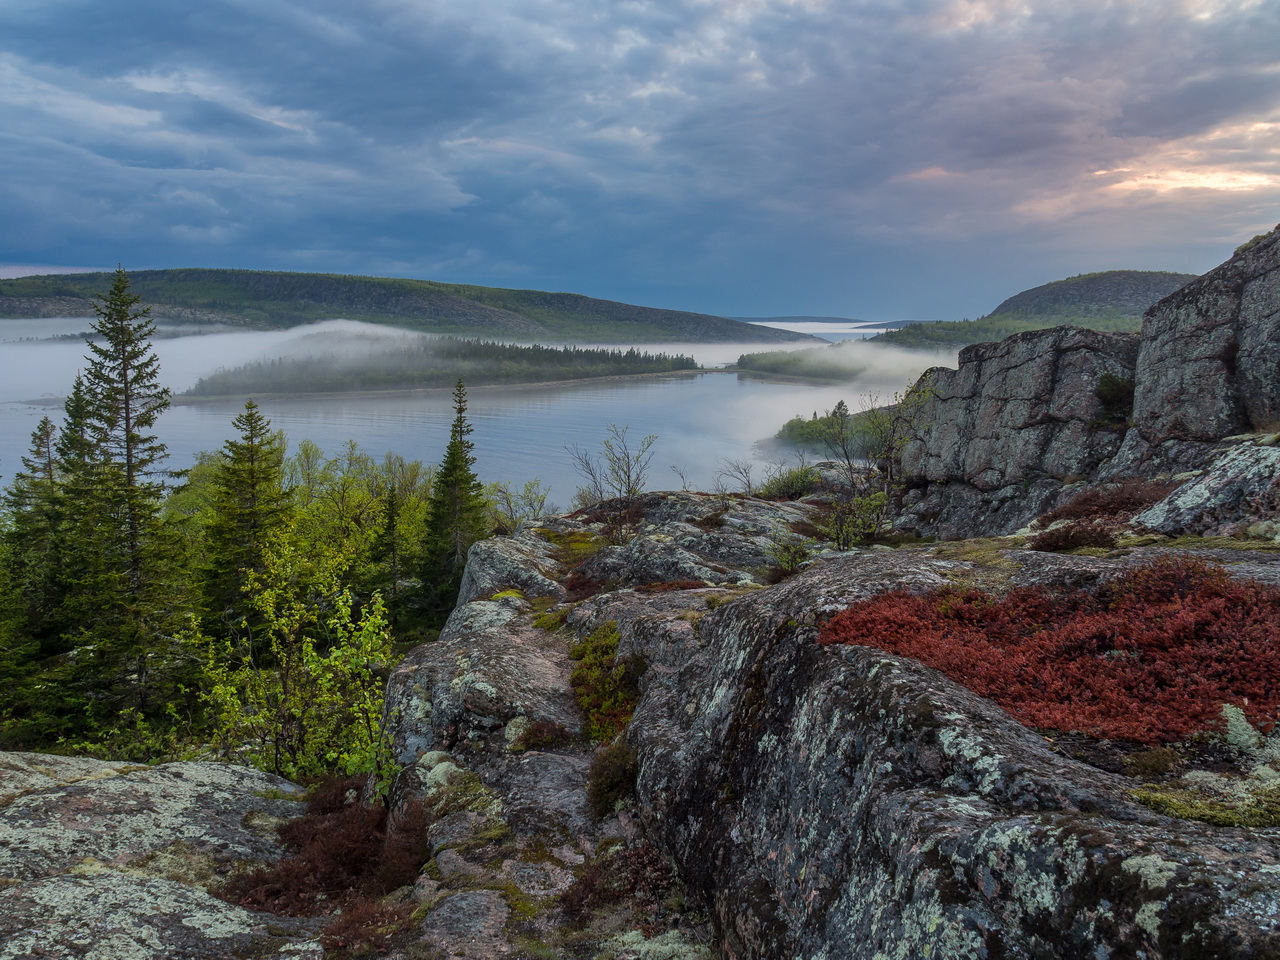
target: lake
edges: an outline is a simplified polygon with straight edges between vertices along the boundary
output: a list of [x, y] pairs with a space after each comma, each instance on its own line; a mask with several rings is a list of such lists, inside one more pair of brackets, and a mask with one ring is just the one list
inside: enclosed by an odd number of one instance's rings
[[[681, 481], [670, 465], [680, 466], [692, 488], [710, 488], [723, 460], [748, 459], [762, 463], [771, 455], [757, 446], [792, 416], [824, 411], [843, 398], [856, 411], [870, 394], [889, 397], [929, 366], [954, 362], [954, 354], [926, 354], [869, 344], [845, 345], [864, 354], [869, 370], [852, 384], [828, 385], [778, 381], [725, 372], [665, 375], [660, 377], [521, 387], [476, 388], [469, 391], [468, 417], [473, 425], [477, 474], [484, 480], [520, 484], [536, 477], [552, 488], [555, 503], [567, 506], [579, 482], [565, 445], [596, 449], [610, 423], [628, 426], [631, 439], [658, 435], [648, 479], [651, 489], [678, 489]], [[442, 457], [454, 413], [448, 390], [405, 394], [259, 399], [263, 413], [295, 443], [307, 437], [332, 454], [350, 438], [378, 458], [388, 450], [433, 465]], [[43, 414], [61, 422], [60, 398], [66, 394], [88, 348], [83, 342], [19, 339], [84, 330], [85, 320], [0, 320], [0, 355], [5, 373], [0, 391], [0, 481], [7, 484], [29, 447], [31, 434]], [[348, 354], [405, 334], [386, 328], [341, 320], [289, 330], [185, 335], [154, 341], [164, 382], [178, 393], [219, 368], [268, 357], [329, 350]], [[171, 467], [189, 467], [198, 451], [216, 449], [234, 433], [230, 422], [243, 408], [243, 402], [215, 401], [176, 405], [159, 418], [156, 433], [169, 446]], [[641, 348], [690, 355], [707, 367], [732, 363], [741, 353], [777, 348], [758, 344], [661, 344]]]

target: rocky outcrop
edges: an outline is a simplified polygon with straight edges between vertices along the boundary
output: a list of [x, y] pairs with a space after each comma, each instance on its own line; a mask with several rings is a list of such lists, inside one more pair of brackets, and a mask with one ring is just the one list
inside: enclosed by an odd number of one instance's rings
[[819, 648], [814, 642], [814, 618], [887, 588], [942, 586], [959, 567], [913, 554], [855, 556], [823, 564], [765, 593], [745, 597], [702, 618], [698, 648], [673, 674], [655, 675], [630, 730], [642, 759], [639, 791], [645, 821], [685, 867], [688, 885], [713, 904], [727, 957], [863, 958], [970, 957], [1265, 957], [1280, 949], [1273, 920], [1280, 889], [1280, 833], [1262, 830], [1249, 835], [1161, 818], [1126, 797], [1127, 781], [1052, 753], [1046, 740], [920, 664], [869, 648]]
[[1205, 448], [1229, 436], [1257, 432], [1273, 432], [1280, 427], [1280, 288], [1280, 234], [1279, 230], [1154, 306], [1146, 315], [1135, 375], [1135, 393], [1130, 432], [1109, 473], [1178, 469], [1201, 464]]
[[902, 471], [916, 491], [909, 500], [912, 527], [947, 538], [1016, 530], [1045, 509], [1063, 483], [1093, 474], [1121, 448], [1122, 435], [1116, 428], [1113, 411], [1098, 392], [1104, 377], [1131, 384], [1139, 348], [1137, 335], [1103, 333], [1078, 328], [1061, 327], [1018, 334], [998, 343], [973, 345], [960, 352], [957, 369], [936, 368], [925, 375], [933, 396], [920, 419], [920, 434], [904, 449]]
[[[813, 517], [813, 506], [681, 493], [643, 495], [630, 510], [608, 503], [591, 519], [550, 517], [522, 524], [512, 537], [483, 541], [469, 556], [460, 601], [436, 642], [415, 648], [395, 669], [388, 684], [387, 715], [393, 719], [393, 746], [404, 769], [392, 790], [397, 808], [416, 798], [453, 790], [462, 809], [437, 826], [432, 860], [442, 880], [423, 905], [422, 942], [440, 949], [463, 949], [466, 956], [517, 957], [530, 938], [552, 945], [591, 943], [613, 957], [707, 958], [706, 935], [671, 920], [665, 932], [623, 910], [593, 933], [562, 928], [558, 900], [589, 860], [617, 843], [636, 839], [630, 813], [598, 820], [588, 810], [587, 779], [594, 746], [582, 739], [583, 719], [571, 690], [570, 634], [560, 624], [586, 624], [595, 606], [570, 604], [565, 583], [609, 597], [631, 597], [657, 619], [671, 613], [684, 640], [694, 636], [692, 620], [684, 620], [691, 594], [726, 598], [759, 587], [774, 559], [770, 551], [779, 538], [793, 536], [790, 526]], [[664, 589], [651, 593], [636, 590], [655, 585]]]
[[[1054, 504], [1064, 484], [1082, 480], [1112, 481], [1204, 470], [1246, 435], [1274, 432], [1280, 424], [1280, 256], [1280, 229], [1237, 253], [1232, 259], [1159, 302], [1146, 313], [1140, 341], [1066, 328], [1017, 335], [999, 343], [975, 345], [961, 352], [957, 369], [929, 372], [936, 395], [923, 414], [921, 430], [904, 451], [903, 468], [911, 488], [903, 524], [909, 529], [946, 538], [1011, 533]], [[1124, 382], [1133, 389], [1132, 406], [1120, 402]]]
[[215, 898], [208, 891], [235, 869], [277, 860], [283, 855], [274, 827], [298, 813], [299, 787], [255, 770], [212, 763], [172, 763], [154, 767], [33, 754], [0, 754], [0, 960], [36, 957], [104, 960], [156, 958], [322, 957], [314, 923], [254, 913]]
[[[418, 649], [392, 680], [398, 746], [411, 769], [404, 797], [448, 776], [476, 776], [496, 803], [452, 836], [462, 862], [451, 862], [440, 902], [427, 911], [422, 931], [468, 930], [487, 956], [514, 956], [511, 888], [468, 842], [494, 814], [507, 818], [517, 847], [557, 851], [538, 860], [565, 880], [608, 843], [655, 843], [675, 860], [686, 887], [687, 905], [709, 912], [720, 953], [728, 958], [1143, 957], [1263, 958], [1280, 953], [1280, 830], [1239, 831], [1161, 816], [1130, 798], [1137, 781], [1083, 764], [930, 668], [868, 647], [819, 647], [815, 625], [848, 604], [891, 588], [926, 589], [949, 584], [1087, 586], [1162, 550], [1105, 557], [1072, 557], [964, 543], [818, 555], [797, 576], [767, 588], [753, 566], [733, 567], [728, 557], [757, 558], [763, 541], [787, 537], [802, 506], [671, 493], [646, 497], [626, 544], [601, 546], [593, 559], [615, 582], [578, 602], [514, 595], [499, 572], [527, 555], [550, 581], [572, 574], [554, 547], [599, 537], [604, 527], [580, 517], [540, 521], [472, 556], [469, 578], [507, 596], [475, 599], [455, 612], [440, 643]], [[646, 665], [638, 707], [625, 736], [640, 760], [635, 810], [597, 824], [584, 812], [585, 753], [571, 745], [519, 753], [511, 731], [534, 719], [556, 718], [574, 730], [573, 705], [556, 697], [550, 664], [567, 671], [567, 647], [601, 628], [617, 629], [619, 658], [640, 657]], [[1242, 575], [1280, 583], [1280, 555], [1257, 551], [1206, 552]], [[683, 582], [689, 555], [725, 569], [720, 586]], [[693, 956], [697, 942], [672, 913], [680, 955]], [[568, 942], [543, 927], [549, 949]], [[554, 914], [554, 904], [536, 894], [529, 901]], [[613, 941], [617, 946], [643, 936], [637, 929]]]

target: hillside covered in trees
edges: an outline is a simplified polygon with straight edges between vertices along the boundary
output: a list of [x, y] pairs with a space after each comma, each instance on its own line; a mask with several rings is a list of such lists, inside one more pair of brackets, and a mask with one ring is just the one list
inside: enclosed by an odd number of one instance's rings
[[1028, 330], [1069, 325], [1110, 332], [1132, 332], [1140, 329], [1142, 316], [1149, 307], [1193, 280], [1195, 275], [1168, 272], [1115, 270], [1081, 275], [1049, 283], [1024, 291], [1004, 300], [988, 315], [971, 321], [918, 323], [878, 335], [873, 340], [908, 347], [962, 346], [973, 343], [998, 341], [1007, 336]]
[[[812, 339], [804, 335], [704, 314], [639, 306], [572, 294], [451, 284], [423, 280], [243, 270], [173, 269], [131, 272], [132, 289], [149, 304], [153, 319], [178, 322], [227, 324], [255, 328], [280, 328], [313, 321], [339, 318], [395, 325], [427, 332], [541, 341], [580, 341], [610, 343], [739, 341], [744, 342], [781, 342]], [[94, 297], [105, 292], [112, 282], [110, 273], [88, 273], [0, 280], [0, 317], [93, 317]]]

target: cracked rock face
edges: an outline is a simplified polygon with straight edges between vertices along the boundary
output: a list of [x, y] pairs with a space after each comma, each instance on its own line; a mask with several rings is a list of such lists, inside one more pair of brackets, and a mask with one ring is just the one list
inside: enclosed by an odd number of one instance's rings
[[1121, 448], [1122, 435], [1105, 426], [1107, 411], [1096, 393], [1104, 375], [1132, 382], [1138, 350], [1137, 334], [1108, 334], [1075, 328], [1063, 327], [1017, 334], [998, 343], [971, 345], [960, 352], [957, 370], [938, 368], [929, 373], [936, 395], [924, 411], [922, 433], [903, 452], [903, 471], [914, 487], [929, 486], [936, 502], [915, 504], [916, 527], [948, 537], [1008, 532], [1024, 525], [1045, 508], [1065, 480], [1091, 475]]
[[[1213, 469], [1237, 438], [1276, 432], [1280, 424], [1280, 236], [1280, 230], [1153, 306], [1146, 314], [1141, 335], [1109, 335], [1065, 327], [1016, 335], [998, 343], [973, 345], [960, 353], [957, 369], [931, 370], [937, 397], [926, 409], [922, 431], [905, 449], [902, 465], [910, 488], [903, 525], [919, 533], [955, 538], [1011, 533], [1055, 505], [1064, 482], [1086, 480], [1117, 481], [1135, 477]], [[1134, 389], [1132, 409], [1123, 418], [1100, 402], [1096, 392], [1104, 373], [1131, 382]], [[1172, 532], [1199, 532], [1206, 525], [1197, 521]]]

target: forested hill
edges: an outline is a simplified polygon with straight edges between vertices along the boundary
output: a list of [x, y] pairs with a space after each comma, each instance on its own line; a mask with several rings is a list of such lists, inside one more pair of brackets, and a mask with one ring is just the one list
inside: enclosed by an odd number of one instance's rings
[[[257, 328], [285, 327], [312, 321], [340, 318], [398, 325], [424, 331], [546, 341], [585, 341], [615, 343], [670, 342], [784, 342], [811, 338], [807, 336], [698, 313], [644, 307], [572, 294], [461, 285], [419, 280], [299, 273], [205, 269], [173, 269], [130, 272], [132, 287], [157, 320], [228, 324]], [[110, 287], [110, 273], [89, 273], [0, 280], [0, 317], [93, 316], [93, 297]]]
[[1071, 325], [1114, 332], [1137, 331], [1141, 326], [1141, 317], [1149, 307], [1195, 279], [1195, 275], [1158, 271], [1115, 270], [1081, 275], [1045, 284], [1019, 293], [1001, 302], [989, 315], [973, 320], [916, 324], [879, 335], [874, 340], [915, 347], [958, 346], [980, 342], [998, 341], [1014, 333], [1062, 325]]
[[1109, 316], [1117, 314], [1140, 318], [1150, 306], [1195, 279], [1195, 275], [1170, 272], [1115, 270], [1081, 275], [1045, 284], [1019, 293], [1003, 301], [993, 310], [991, 315], [1052, 316], [1067, 314]]

